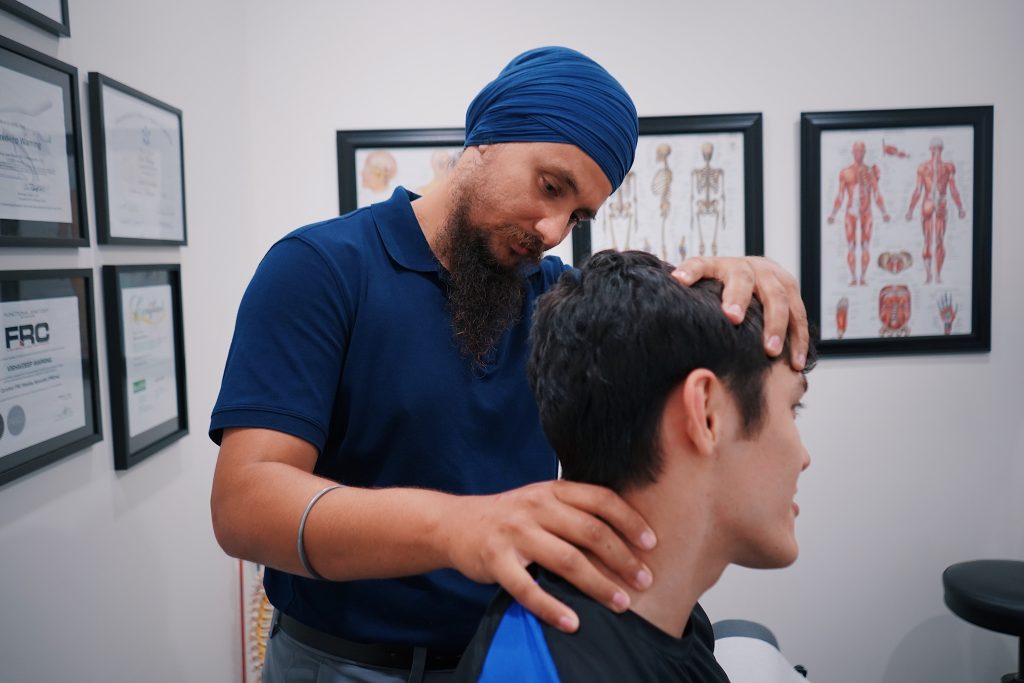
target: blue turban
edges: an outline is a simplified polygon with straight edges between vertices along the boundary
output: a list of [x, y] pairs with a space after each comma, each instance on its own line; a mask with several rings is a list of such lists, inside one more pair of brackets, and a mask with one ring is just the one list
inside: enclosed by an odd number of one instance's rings
[[556, 142], [576, 145], [598, 164], [615, 191], [632, 166], [638, 139], [638, 121], [635, 106], [623, 87], [603, 67], [579, 52], [563, 47], [544, 47], [528, 51], [514, 58], [491, 83], [484, 87], [469, 106], [466, 117], [466, 146], [510, 142]]

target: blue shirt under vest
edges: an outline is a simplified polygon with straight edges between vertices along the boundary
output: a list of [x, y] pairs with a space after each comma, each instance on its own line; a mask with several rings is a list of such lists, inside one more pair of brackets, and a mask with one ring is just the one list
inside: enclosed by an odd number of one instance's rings
[[[363, 487], [420, 487], [460, 494], [489, 494], [556, 477], [556, 457], [542, 433], [526, 374], [529, 326], [536, 298], [556, 282], [565, 267], [559, 259], [547, 256], [529, 276], [521, 321], [505, 333], [483, 369], [473, 367], [456, 347], [445, 295], [446, 272], [433, 255], [411, 208], [412, 195], [400, 187], [388, 201], [294, 231], [273, 246], [261, 262], [242, 300], [220, 392], [211, 420], [210, 437], [219, 444], [223, 428], [235, 427], [267, 428], [298, 436], [320, 449], [315, 473], [347, 485]], [[462, 648], [469, 642], [496, 587], [477, 584], [451, 569], [398, 579], [324, 583], [268, 568], [265, 581], [268, 598], [279, 609], [311, 627], [354, 641], [399, 643], [440, 648]]]

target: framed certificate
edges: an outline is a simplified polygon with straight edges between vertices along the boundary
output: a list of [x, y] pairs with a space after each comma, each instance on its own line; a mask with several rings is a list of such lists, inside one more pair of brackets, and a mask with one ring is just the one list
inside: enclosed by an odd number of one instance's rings
[[594, 220], [580, 223], [573, 231], [573, 261], [578, 267], [590, 254], [605, 249], [646, 251], [676, 265], [690, 256], [738, 256], [763, 254], [762, 117], [760, 113], [653, 117], [639, 117], [639, 138], [634, 163], [617, 190], [609, 197]]
[[0, 0], [0, 8], [45, 30], [58, 36], [70, 36], [67, 0]]
[[0, 484], [8, 482], [69, 455], [101, 440], [93, 303], [92, 275], [90, 270], [0, 271], [0, 318], [2, 322], [4, 342], [0, 350]]
[[344, 214], [355, 209], [388, 199], [397, 187], [401, 186], [422, 196], [427, 193], [447, 175], [463, 148], [464, 132], [462, 128], [435, 129], [359, 130], [337, 131], [338, 168], [340, 213]]
[[103, 266], [103, 280], [108, 347], [115, 467], [120, 470], [127, 469], [188, 433], [180, 277], [179, 265], [142, 265], [138, 266]]
[[89, 72], [89, 83], [98, 241], [106, 244], [187, 245], [185, 208], [182, 111], [96, 72]]
[[801, 121], [802, 233], [802, 292], [809, 318], [819, 330], [818, 350], [823, 355], [879, 355], [979, 351], [990, 349], [992, 202], [993, 107], [981, 106], [956, 108], [803, 113]]
[[89, 244], [87, 226], [78, 95], [78, 72], [76, 68], [6, 39], [0, 36], [0, 246], [85, 246]]

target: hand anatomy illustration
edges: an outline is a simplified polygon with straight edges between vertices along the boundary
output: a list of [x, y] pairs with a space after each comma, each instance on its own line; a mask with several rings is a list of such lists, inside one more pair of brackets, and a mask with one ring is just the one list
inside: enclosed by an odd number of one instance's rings
[[701, 149], [704, 160], [704, 166], [693, 170], [691, 174], [691, 233], [696, 226], [698, 232], [699, 242], [698, 252], [702, 257], [705, 253], [704, 227], [712, 228], [711, 256], [717, 255], [717, 241], [719, 228], [726, 229], [725, 212], [725, 186], [724, 169], [712, 167], [711, 162], [715, 147], [710, 143], [704, 143]]
[[914, 211], [918, 201], [923, 197], [921, 215], [924, 244], [922, 253], [926, 274], [925, 284], [932, 283], [932, 245], [934, 240], [935, 274], [935, 282], [942, 283], [941, 274], [945, 258], [944, 240], [948, 217], [946, 196], [948, 191], [957, 207], [960, 220], [967, 216], [954, 178], [956, 171], [955, 164], [942, 159], [943, 141], [939, 138], [934, 138], [930, 143], [931, 158], [918, 166], [915, 187], [906, 216], [908, 222], [912, 220]]
[[949, 336], [952, 332], [952, 327], [957, 315], [959, 306], [954, 304], [951, 293], [947, 292], [940, 297], [937, 303], [940, 318], [943, 324], [944, 331], [944, 335]]
[[666, 232], [665, 227], [671, 207], [670, 194], [673, 175], [668, 163], [668, 158], [672, 150], [671, 145], [663, 143], [656, 148], [656, 161], [660, 166], [657, 171], [652, 182], [652, 191], [660, 200], [659, 209], [661, 220], [661, 259], [668, 261]]
[[[852, 144], [853, 163], [839, 171], [839, 188], [832, 211], [826, 220], [829, 225], [834, 224], [836, 215], [846, 199], [845, 226], [845, 235], [848, 249], [847, 262], [850, 274], [850, 285], [866, 285], [865, 277], [870, 258], [869, 247], [873, 229], [872, 197], [882, 213], [883, 220], [888, 222], [890, 218], [879, 190], [878, 184], [881, 173], [877, 165], [868, 166], [864, 163], [865, 145], [861, 140]], [[858, 281], [856, 266], [856, 251], [858, 227], [861, 247], [860, 274]]]

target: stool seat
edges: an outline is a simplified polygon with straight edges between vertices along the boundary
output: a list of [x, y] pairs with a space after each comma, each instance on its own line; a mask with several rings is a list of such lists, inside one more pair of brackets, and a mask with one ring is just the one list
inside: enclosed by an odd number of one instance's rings
[[1024, 635], [1024, 561], [1004, 560], [976, 560], [950, 565], [942, 574], [945, 604], [958, 616], [976, 625], [991, 630], [1020, 637]]

